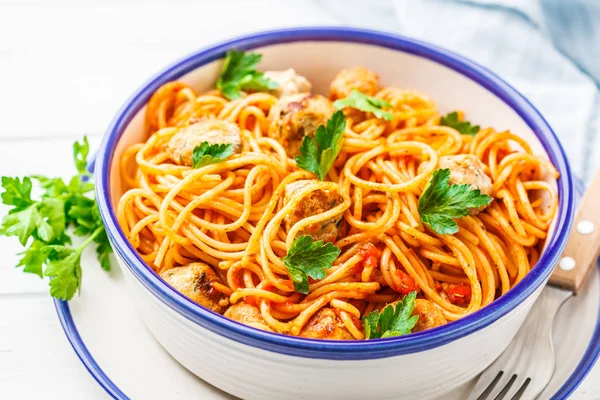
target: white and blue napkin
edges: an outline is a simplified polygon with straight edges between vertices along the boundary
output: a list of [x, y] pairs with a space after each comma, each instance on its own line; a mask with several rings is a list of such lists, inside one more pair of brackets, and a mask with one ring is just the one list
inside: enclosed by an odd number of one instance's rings
[[551, 124], [565, 148], [576, 176], [588, 181], [596, 168], [600, 168], [600, 0], [377, 0], [368, 2], [349, 0], [324, 0], [322, 4], [327, 11], [344, 23], [391, 31], [424, 40], [452, 50], [476, 61], [494, 71], [530, 99]]

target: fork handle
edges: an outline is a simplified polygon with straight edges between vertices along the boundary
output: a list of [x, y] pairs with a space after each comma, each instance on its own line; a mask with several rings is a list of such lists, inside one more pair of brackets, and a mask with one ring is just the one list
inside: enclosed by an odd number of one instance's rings
[[558, 286], [570, 290], [576, 295], [600, 255], [600, 170], [598, 170], [593, 180], [586, 190], [581, 201], [575, 217], [571, 233], [563, 254], [552, 274], [549, 281], [551, 285]]

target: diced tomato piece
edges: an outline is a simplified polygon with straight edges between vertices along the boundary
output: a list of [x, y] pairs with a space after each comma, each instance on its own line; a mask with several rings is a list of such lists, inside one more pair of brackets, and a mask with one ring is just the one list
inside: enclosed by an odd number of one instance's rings
[[312, 224], [305, 228], [306, 231], [313, 233], [317, 232], [320, 228], [320, 223], [314, 223], [316, 224]]
[[243, 302], [244, 300], [244, 303], [249, 305], [256, 306], [257, 306], [254, 296], [246, 296], [248, 297], [244, 297]]
[[392, 287], [395, 291], [403, 295], [406, 295], [413, 291], [417, 291], [419, 288], [418, 286], [412, 277], [402, 270], [396, 270], [395, 275], [401, 280], [400, 287]]
[[358, 249], [357, 254], [363, 258], [361, 263], [363, 267], [376, 267], [379, 259], [381, 256], [381, 252], [374, 244], [368, 243], [363, 245]]
[[470, 303], [472, 294], [470, 285], [464, 284], [449, 284], [446, 293], [450, 302], [455, 305], [460, 306], [466, 306]]

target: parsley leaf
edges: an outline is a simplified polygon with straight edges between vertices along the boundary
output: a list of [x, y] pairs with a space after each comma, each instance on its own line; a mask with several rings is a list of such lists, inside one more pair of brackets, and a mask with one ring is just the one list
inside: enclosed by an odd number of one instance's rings
[[17, 177], [13, 178], [11, 177], [3, 176], [1, 180], [2, 187], [6, 190], [1, 195], [2, 202], [7, 205], [11, 205], [15, 207], [15, 212], [26, 207], [33, 203], [31, 199], [32, 182], [29, 177], [25, 177], [21, 180]]
[[[294, 157], [298, 167], [306, 170], [312, 172], [321, 178], [321, 177], [326, 175], [321, 173], [320, 161], [321, 153], [315, 141], [307, 136], [305, 136], [301, 144], [300, 149], [300, 155]], [[320, 125], [319, 129], [322, 127]]]
[[82, 143], [74, 142], [73, 147], [73, 154], [76, 168], [77, 172], [81, 175], [89, 175], [87, 168], [87, 159], [89, 152], [89, 145], [88, 140], [85, 135]]
[[51, 254], [48, 258], [47, 266], [44, 272], [44, 276], [51, 277], [50, 284], [50, 293], [52, 297], [59, 298], [64, 300], [72, 298], [79, 286], [81, 281], [81, 268], [80, 261], [82, 248], [75, 249], [64, 246], [50, 246]]
[[113, 252], [105, 230], [102, 230], [94, 240], [97, 245], [96, 249], [97, 257], [100, 263], [102, 269], [108, 272], [111, 270], [111, 265], [109, 256]]
[[473, 136], [477, 134], [480, 129], [479, 125], [471, 125], [471, 123], [467, 121], [459, 121], [457, 112], [452, 112], [441, 118], [440, 125], [450, 127], [455, 129], [461, 133], [461, 134]]
[[243, 90], [266, 91], [277, 88], [278, 84], [274, 81], [264, 76], [264, 73], [255, 70], [262, 57], [262, 54], [252, 53], [246, 53], [242, 51], [231, 50], [227, 52], [222, 72], [216, 84], [217, 89], [221, 91], [226, 98], [233, 100], [243, 97], [240, 92]]
[[333, 115], [327, 122], [327, 126], [320, 125], [315, 133], [315, 138], [305, 136], [301, 144], [300, 151], [300, 155], [295, 157], [298, 167], [314, 173], [318, 176], [320, 180], [324, 180], [328, 172], [338, 155], [342, 147], [344, 130], [346, 126], [346, 122], [345, 117], [342, 111], [336, 111]]
[[314, 279], [324, 279], [326, 276], [326, 270], [330, 268], [339, 255], [341, 250], [330, 242], [324, 244], [322, 240], [313, 242], [311, 236], [305, 235], [297, 238], [292, 245], [286, 255], [282, 260], [288, 271], [296, 291], [304, 294], [308, 294], [309, 288], [308, 276]]
[[44, 197], [58, 197], [68, 191], [68, 187], [61, 178], [48, 178], [43, 176], [35, 175], [31, 177], [39, 182], [40, 186], [45, 190]]
[[[0, 196], [3, 203], [12, 207], [2, 221], [0, 228], [0, 235], [17, 237], [24, 248], [17, 266], [22, 266], [24, 272], [50, 277], [50, 295], [63, 300], [70, 300], [79, 287], [81, 280], [81, 268], [80, 261], [83, 250], [92, 242], [96, 243], [97, 256], [103, 269], [110, 270], [109, 255], [112, 251], [95, 200], [86, 196], [94, 189], [94, 185], [88, 181], [91, 175], [87, 170], [86, 159], [89, 153], [89, 142], [85, 139], [81, 142], [74, 142], [73, 153], [77, 174], [70, 179], [68, 185], [60, 178], [49, 178], [41, 176], [18, 178], [2, 177], [1, 181], [4, 191]], [[67, 227], [73, 227], [75, 235], [88, 236], [80, 246], [69, 247], [72, 241], [67, 231]], [[38, 199], [32, 199], [31, 194], [34, 180], [45, 191]]]
[[47, 257], [45, 250], [43, 250], [46, 246], [45, 242], [34, 240], [30, 246], [24, 251], [18, 254], [23, 256], [17, 265], [18, 266], [24, 266], [24, 272], [37, 274], [41, 279], [43, 276], [43, 265], [46, 261]]
[[215, 163], [223, 161], [233, 154], [234, 149], [232, 144], [209, 144], [208, 142], [204, 142], [197, 146], [193, 150], [192, 156], [193, 162], [193, 168], [198, 168]]
[[363, 111], [373, 113], [378, 119], [393, 120], [393, 112], [381, 110], [384, 108], [390, 108], [393, 106], [386, 101], [378, 98], [366, 95], [353, 89], [349, 97], [335, 101], [333, 104], [337, 109], [342, 109], [346, 107], [354, 108]]
[[34, 233], [40, 224], [43, 221], [39, 213], [38, 205], [35, 203], [19, 211], [11, 212], [5, 216], [2, 222], [2, 226], [0, 228], [0, 233], [6, 236], [14, 236], [18, 237], [20, 243], [24, 246], [26, 245], [28, 240]]
[[414, 290], [404, 297], [403, 300], [398, 302], [394, 305], [388, 305], [380, 312], [375, 310], [363, 317], [365, 339], [385, 338], [410, 334], [418, 319], [417, 315], [411, 316], [414, 308], [414, 303], [417, 294]]
[[450, 169], [437, 169], [433, 174], [430, 180], [427, 184], [419, 200], [418, 206], [418, 210], [421, 216], [421, 220], [434, 231], [439, 234], [453, 234], [458, 232], [458, 226], [453, 219], [463, 217], [470, 214], [470, 209], [488, 205], [492, 201], [492, 197], [481, 193], [479, 189], [474, 189], [468, 184], [457, 184], [449, 185], [450, 173]]
[[40, 232], [40, 227], [38, 227], [38, 234], [43, 241], [48, 243], [52, 242], [55, 238], [61, 238], [64, 234], [66, 225], [65, 202], [59, 198], [52, 198], [48, 197], [43, 199], [39, 207], [40, 215], [45, 219], [41, 225], [43, 226], [46, 232]]

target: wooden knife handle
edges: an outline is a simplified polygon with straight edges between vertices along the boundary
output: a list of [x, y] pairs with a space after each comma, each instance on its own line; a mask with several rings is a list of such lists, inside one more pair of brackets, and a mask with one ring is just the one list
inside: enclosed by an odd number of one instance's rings
[[563, 254], [552, 274], [549, 281], [550, 284], [570, 290], [576, 295], [589, 273], [595, 265], [600, 253], [600, 169], [591, 183], [587, 188], [576, 213], [571, 233]]

